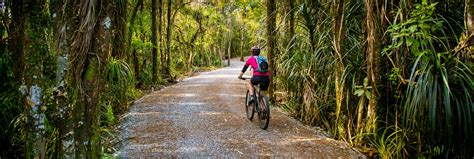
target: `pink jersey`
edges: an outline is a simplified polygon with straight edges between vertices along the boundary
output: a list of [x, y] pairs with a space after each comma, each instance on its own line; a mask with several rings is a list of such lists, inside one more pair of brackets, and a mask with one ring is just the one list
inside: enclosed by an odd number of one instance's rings
[[256, 76], [269, 76], [270, 74], [270, 72], [262, 73], [256, 71], [257, 67], [258, 69], [258, 64], [256, 59], [255, 56], [250, 56], [247, 60], [245, 64], [245, 66], [249, 66], [250, 65], [252, 67], [253, 71], [253, 75]]

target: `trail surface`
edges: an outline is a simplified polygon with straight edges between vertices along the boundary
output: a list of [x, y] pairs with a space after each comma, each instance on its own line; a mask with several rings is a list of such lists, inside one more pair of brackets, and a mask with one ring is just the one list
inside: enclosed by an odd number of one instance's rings
[[291, 157], [334, 158], [340, 157], [345, 158], [355, 158], [364, 157], [359, 153], [354, 151], [346, 144], [326, 137], [310, 128], [303, 125], [274, 108], [271, 111], [271, 118], [268, 130], [259, 129], [257, 120], [250, 121], [245, 117], [244, 102], [246, 88], [245, 81], [238, 80], [237, 76], [243, 65], [241, 61], [231, 60], [231, 66], [210, 72], [206, 72], [194, 77], [188, 78], [177, 84], [149, 94], [134, 102], [130, 109], [129, 113], [125, 114], [118, 127], [120, 134], [121, 141], [117, 148], [116, 155], [121, 158], [145, 158], [168, 157], [180, 158], [197, 157], [247, 157]]

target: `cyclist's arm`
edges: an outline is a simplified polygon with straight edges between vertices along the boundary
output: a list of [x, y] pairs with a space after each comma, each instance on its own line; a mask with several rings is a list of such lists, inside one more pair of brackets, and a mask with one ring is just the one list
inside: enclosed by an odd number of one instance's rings
[[243, 75], [246, 71], [249, 66], [250, 65], [244, 65], [243, 69], [242, 70], [239, 75], [239, 78], [242, 78]]
[[242, 76], [246, 71], [250, 65], [249, 60], [247, 60], [241, 72], [240, 73], [239, 78], [243, 77]]
[[241, 72], [242, 74], [245, 73], [249, 66], [250, 65], [244, 65], [244, 66]]

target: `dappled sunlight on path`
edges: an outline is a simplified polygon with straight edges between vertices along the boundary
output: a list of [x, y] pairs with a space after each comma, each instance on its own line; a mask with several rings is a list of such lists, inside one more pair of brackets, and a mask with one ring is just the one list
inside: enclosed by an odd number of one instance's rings
[[276, 109], [272, 108], [272, 114], [268, 130], [260, 129], [256, 120], [250, 121], [246, 118], [243, 105], [245, 96], [245, 81], [238, 80], [237, 76], [243, 64], [241, 61], [233, 60], [231, 66], [210, 72], [204, 72], [197, 76], [188, 78], [177, 84], [152, 93], [134, 102], [129, 112], [123, 116], [118, 127], [122, 140], [115, 155], [122, 158], [148, 157], [152, 158], [159, 157], [263, 157], [293, 157], [334, 158], [340, 157], [345, 158], [358, 158], [363, 156], [344, 143], [325, 137], [320, 133], [311, 128], [305, 126]]

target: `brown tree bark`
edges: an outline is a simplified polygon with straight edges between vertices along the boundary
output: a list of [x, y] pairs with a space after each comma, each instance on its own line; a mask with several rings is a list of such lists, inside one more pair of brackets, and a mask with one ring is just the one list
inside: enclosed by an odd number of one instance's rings
[[127, 3], [129, 3], [125, 0], [114, 0], [114, 13], [113, 24], [112, 26], [114, 31], [113, 33], [114, 39], [113, 37], [112, 56], [118, 59], [122, 59], [124, 57], [126, 50], [126, 42], [125, 40], [127, 20]]
[[372, 0], [365, 0], [366, 18], [366, 36], [367, 42], [366, 47], [367, 69], [369, 85], [372, 86], [371, 95], [368, 105], [367, 112], [367, 125], [372, 125], [375, 131], [375, 123], [370, 122], [374, 122], [376, 115], [375, 113], [377, 93], [377, 79], [378, 59], [379, 47], [377, 33], [377, 24], [375, 16], [378, 12], [376, 9], [376, 3]]
[[11, 9], [12, 21], [10, 24], [9, 40], [8, 49], [11, 54], [13, 65], [13, 73], [14, 81], [21, 83], [23, 75], [24, 69], [24, 53], [25, 19], [25, 6], [24, 1], [19, 0], [11, 1]]
[[152, 7], [151, 5], [152, 11], [152, 29], [151, 27], [152, 35], [152, 46], [153, 44], [152, 53], [152, 80], [153, 82], [157, 82], [158, 78], [158, 71], [157, 56], [158, 52], [157, 37], [157, 30], [156, 13], [156, 9], [157, 3], [156, 5], [156, 0], [152, 0]]
[[[339, 125], [341, 124], [340, 118], [341, 110], [344, 98], [344, 82], [345, 81], [341, 80], [344, 68], [344, 63], [342, 57], [342, 47], [344, 39], [343, 40], [344, 34], [344, 0], [334, 0], [332, 6], [333, 20], [332, 25], [333, 39], [332, 44], [333, 42], [333, 56], [335, 60], [335, 70], [334, 74], [335, 78], [336, 102], [336, 124]], [[336, 131], [339, 139], [343, 138], [343, 132]]]
[[294, 2], [295, 4], [294, 0], [287, 0], [288, 10], [288, 26], [289, 36], [289, 40], [291, 40], [295, 34], [295, 9]]
[[334, 41], [333, 39], [334, 50], [336, 54], [336, 58], [339, 64], [343, 66], [342, 55], [342, 50], [341, 46], [343, 45], [344, 30], [344, 0], [334, 0], [333, 11], [334, 16], [333, 21], [333, 33]]
[[[229, 41], [228, 40], [227, 56], [227, 66], [230, 66], [230, 62], [231, 56], [232, 47], [233, 31], [232, 15], [231, 12], [228, 18], [229, 24], [229, 30], [230, 30], [228, 34], [228, 39]], [[233, 5], [233, 0], [232, 3]]]
[[[29, 41], [25, 50], [25, 62], [25, 71], [23, 76], [24, 82], [28, 89], [28, 98], [31, 102], [25, 102], [25, 111], [27, 118], [27, 126], [26, 130], [29, 138], [25, 140], [31, 140], [34, 142], [25, 146], [27, 147], [31, 147], [32, 158], [45, 158], [46, 154], [46, 144], [44, 118], [44, 112], [41, 108], [44, 104], [43, 99], [44, 91], [48, 89], [44, 81], [46, 78], [43, 73], [46, 66], [45, 64], [49, 53], [49, 46], [46, 33], [49, 28], [49, 18], [46, 11], [47, 9], [46, 1], [42, 0], [27, 2], [27, 20], [28, 24], [27, 31], [28, 32], [27, 36]], [[28, 156], [30, 152], [26, 152]]]
[[[96, 132], [95, 130], [97, 113], [97, 106], [99, 98], [99, 84], [100, 74], [102, 71], [100, 65], [100, 55], [98, 52], [98, 38], [94, 37], [99, 34], [99, 29], [104, 27], [98, 22], [98, 12], [102, 6], [97, 0], [86, 0], [82, 1], [75, 1], [73, 8], [75, 13], [72, 18], [76, 23], [72, 25], [76, 31], [72, 38], [71, 50], [69, 51], [71, 55], [71, 85], [76, 87], [74, 96], [77, 96], [76, 102], [73, 108], [74, 140], [75, 158], [95, 158], [96, 153], [93, 154], [92, 145], [95, 144], [93, 138]], [[96, 152], [100, 150], [95, 149]]]
[[167, 41], [166, 46], [166, 70], [165, 74], [171, 77], [170, 65], [171, 63], [171, 56], [170, 58], [171, 52], [170, 54], [171, 50], [170, 49], [171, 45], [172, 27], [173, 24], [171, 20], [171, 9], [172, 5], [171, 0], [168, 0], [167, 9], [167, 24], [168, 22], [167, 29], [167, 33], [166, 37]]
[[269, 62], [269, 70], [271, 74], [270, 79], [270, 86], [268, 91], [269, 95], [271, 101], [274, 101], [274, 94], [275, 86], [274, 77], [276, 77], [275, 59], [274, 57], [276, 54], [276, 5], [275, 0], [267, 0], [267, 29], [266, 27], [267, 33], [267, 58]]
[[468, 38], [467, 42], [468, 46], [473, 46], [474, 44], [474, 0], [465, 0], [465, 21], [466, 35]]
[[130, 19], [130, 25], [128, 35], [128, 41], [127, 39], [128, 45], [128, 50], [131, 51], [132, 51], [132, 61], [134, 69], [135, 80], [138, 81], [140, 76], [139, 65], [138, 58], [136, 54], [136, 49], [133, 49], [131, 45], [132, 43], [132, 39], [136, 17], [139, 10], [142, 11], [143, 7], [143, 0], [138, 0], [137, 4], [134, 8], [132, 12], [132, 15]]
[[59, 112], [51, 117], [57, 127], [58, 132], [56, 136], [56, 140], [55, 149], [53, 156], [57, 158], [61, 157], [70, 158], [73, 154], [66, 143], [71, 143], [73, 140], [73, 136], [69, 132], [73, 132], [72, 123], [72, 119], [70, 115], [71, 105], [69, 104], [70, 100], [68, 100], [68, 89], [65, 88], [70, 87], [66, 81], [68, 76], [69, 63], [67, 59], [69, 53], [68, 50], [69, 49], [72, 32], [69, 28], [71, 21], [70, 19], [72, 16], [71, 8], [72, 4], [61, 0], [55, 1], [50, 1], [50, 11], [52, 15], [56, 14], [57, 16], [53, 16], [52, 21], [54, 38], [56, 39], [57, 65], [56, 88], [54, 92], [54, 98], [56, 105], [56, 109], [51, 111]]
[[138, 1], [135, 7], [133, 8], [132, 13], [130, 20], [130, 27], [129, 27], [127, 40], [128, 44], [128, 50], [131, 51], [132, 38], [134, 29], [134, 26], [137, 14], [139, 10], [142, 10], [143, 6], [143, 0], [138, 0]]
[[163, 46], [163, 21], [164, 23], [163, 16], [163, 0], [159, 0], [158, 2], [159, 2], [158, 6], [159, 12], [159, 23], [158, 30], [159, 40], [160, 58], [161, 70], [161, 74], [165, 74], [165, 73], [167, 69], [165, 65], [166, 64], [165, 51], [164, 47]]

